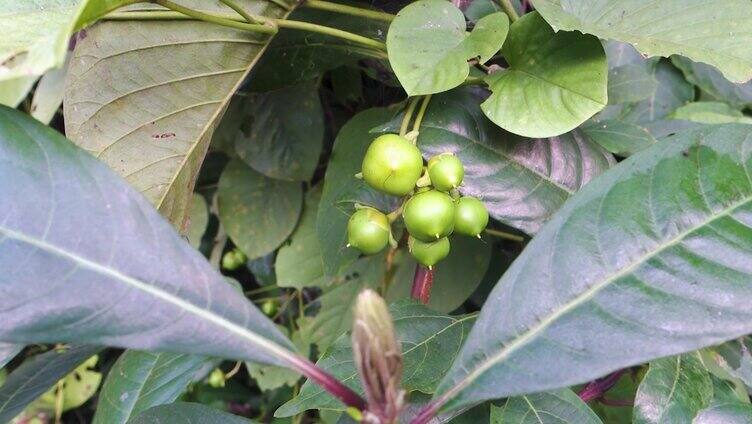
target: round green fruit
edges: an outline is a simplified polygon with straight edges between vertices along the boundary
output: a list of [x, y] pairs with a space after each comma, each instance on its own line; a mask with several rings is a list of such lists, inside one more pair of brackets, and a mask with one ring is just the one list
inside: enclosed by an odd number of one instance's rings
[[445, 258], [450, 253], [450, 243], [447, 237], [444, 237], [434, 241], [426, 242], [421, 241], [413, 237], [408, 237], [408, 247], [410, 252], [417, 261], [423, 265], [431, 268], [437, 263]]
[[489, 218], [488, 212], [484, 204], [477, 198], [465, 196], [459, 199], [456, 206], [454, 226], [454, 231], [460, 234], [472, 236], [478, 236], [487, 226]]
[[245, 256], [243, 253], [236, 250], [232, 250], [227, 252], [223, 255], [221, 263], [223, 268], [230, 271], [234, 271], [244, 264], [245, 260]]
[[416, 194], [409, 199], [406, 204], [403, 211], [403, 218], [409, 233], [414, 237], [423, 241], [434, 241], [440, 238], [448, 236], [453, 230], [455, 215], [455, 204], [452, 198], [448, 194], [435, 190], [430, 190]]
[[208, 378], [208, 383], [211, 387], [216, 388], [220, 388], [225, 386], [226, 378], [224, 372], [218, 368], [213, 370], [210, 374]]
[[261, 309], [264, 314], [268, 317], [273, 317], [276, 313], [278, 309], [277, 304], [274, 300], [267, 300], [261, 305]]
[[377, 137], [367, 149], [362, 165], [362, 175], [367, 184], [376, 189], [385, 193], [397, 196], [404, 196], [411, 192], [414, 188], [423, 171], [423, 160], [419, 149], [411, 142], [405, 138], [395, 134], [388, 134]]
[[449, 191], [458, 187], [462, 183], [464, 176], [464, 168], [459, 158], [451, 153], [443, 153], [429, 159], [427, 167], [428, 172], [432, 185], [437, 189], [443, 191]]
[[389, 242], [390, 234], [390, 226], [387, 216], [378, 210], [371, 208], [363, 208], [356, 211], [350, 218], [348, 222], [348, 246], [352, 246], [365, 254], [374, 254], [379, 252], [384, 249]]

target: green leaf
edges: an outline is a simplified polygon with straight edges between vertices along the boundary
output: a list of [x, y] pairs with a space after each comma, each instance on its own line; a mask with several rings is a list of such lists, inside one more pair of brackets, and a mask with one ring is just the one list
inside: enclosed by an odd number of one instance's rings
[[485, 79], [493, 94], [481, 105], [485, 114], [495, 123], [510, 132], [528, 137], [548, 137], [560, 135], [575, 128], [607, 105], [607, 61], [602, 45], [595, 37], [572, 32], [554, 32], [536, 11], [525, 15], [511, 26], [508, 38], [502, 51], [509, 65], [509, 69], [491, 74]]
[[531, 234], [535, 233], [571, 195], [614, 163], [613, 157], [595, 144], [581, 132], [577, 130], [561, 136], [547, 139], [527, 139], [504, 132], [486, 118], [478, 105], [482, 98], [482, 92], [471, 88], [462, 88], [433, 98], [424, 117], [418, 139], [419, 146], [427, 158], [445, 152], [456, 153], [465, 166], [465, 178], [461, 190], [463, 194], [479, 197], [485, 204], [493, 218]]
[[200, 248], [201, 240], [206, 230], [209, 220], [209, 212], [207, 203], [204, 197], [200, 194], [194, 193], [192, 198], [188, 215], [189, 220], [186, 235], [191, 246], [197, 249]]
[[[268, 391], [277, 389], [284, 386], [288, 386], [292, 387], [301, 377], [300, 373], [292, 370], [272, 365], [267, 365], [250, 362], [246, 362], [245, 364], [250, 376], [256, 383], [259, 389], [263, 391]], [[308, 357], [310, 353], [310, 346], [307, 341], [302, 338], [300, 332], [294, 332], [291, 337], [292, 342], [303, 356]], [[285, 328], [281, 326], [280, 330], [288, 334]]]
[[660, 359], [650, 363], [649, 369], [639, 387], [636, 395], [633, 424], [672, 423], [689, 423], [698, 411], [708, 406], [713, 396], [713, 384], [709, 374], [696, 353]]
[[715, 404], [699, 412], [692, 422], [692, 424], [747, 424], [752, 422], [752, 405], [746, 403], [737, 402], [733, 403], [721, 403]]
[[693, 84], [699, 87], [713, 98], [730, 104], [735, 107], [741, 109], [752, 106], [752, 82], [748, 82], [743, 84], [735, 84], [729, 81], [714, 67], [703, 63], [695, 62], [680, 56], [671, 56], [672, 63], [682, 71], [686, 79]]
[[[730, 341], [715, 348], [712, 357], [714, 363], [721, 368], [723, 374], [719, 374], [720, 377], [730, 380], [739, 379], [743, 385], [748, 388], [752, 388], [752, 356], [750, 353], [750, 347], [752, 344], [752, 339], [748, 336], [738, 340]], [[713, 372], [712, 368], [708, 367]]]
[[563, 389], [557, 391], [540, 393], [512, 398], [508, 399], [502, 407], [492, 406], [490, 424], [601, 424], [601, 420], [575, 393], [568, 389]]
[[746, 47], [752, 44], [752, 4], [746, 0], [726, 0], [720, 8], [716, 3], [699, 0], [532, 0], [533, 5], [556, 30], [580, 31], [605, 39], [612, 39], [632, 44], [646, 56], [668, 56], [677, 54], [718, 67], [733, 82], [744, 82], [752, 78], [752, 51]]
[[[324, 119], [317, 85], [311, 82], [273, 91], [256, 94], [249, 93], [242, 97], [242, 118], [239, 130], [234, 139], [235, 151], [240, 158], [255, 170], [269, 177], [278, 179], [307, 181], [311, 179], [318, 163], [323, 145], [324, 127]], [[291, 113], [290, 106], [295, 104], [295, 111]]]
[[746, 116], [740, 111], [724, 103], [716, 102], [702, 101], [698, 102], [689, 103], [676, 109], [670, 116], [670, 118], [709, 124], [734, 123], [743, 123], [748, 124], [752, 123], [752, 118]]
[[[65, 133], [77, 144], [107, 164], [141, 192], [179, 229], [183, 231], [196, 178], [214, 131], [231, 97], [263, 52], [269, 41], [268, 36], [190, 20], [125, 20], [102, 22], [86, 31], [86, 37], [77, 44], [71, 60], [64, 101]], [[267, 17], [282, 18], [290, 12], [272, 2], [260, 0], [241, 0], [238, 5]], [[197, 6], [211, 12], [230, 10], [213, 2], [181, 2], [188, 7]]]
[[[451, 317], [433, 311], [410, 301], [402, 301], [389, 306], [394, 320], [396, 336], [401, 343], [404, 366], [402, 386], [407, 392], [418, 391], [431, 394], [447, 370], [470, 329], [476, 315]], [[353, 355], [349, 337], [341, 336], [317, 364], [356, 391], [362, 393], [360, 382], [353, 360]], [[340, 410], [344, 409], [340, 402], [307, 380], [303, 385], [299, 394], [275, 412], [276, 417], [285, 417], [294, 415], [309, 409]]]
[[333, 150], [325, 175], [322, 195], [316, 219], [316, 229], [324, 264], [324, 271], [327, 276], [335, 276], [360, 255], [356, 250], [346, 248], [347, 240], [347, 222], [354, 209], [354, 204], [359, 203], [372, 206], [384, 211], [390, 211], [396, 208], [398, 199], [381, 193], [367, 186], [364, 181], [354, 176], [361, 171], [361, 164], [367, 148], [375, 137], [369, 133], [370, 129], [387, 122], [391, 117], [391, 112], [386, 109], [369, 109], [356, 115], [341, 128], [334, 143]]
[[19, 353], [20, 353], [24, 346], [15, 344], [4, 343], [0, 342], [0, 370], [9, 362]]
[[635, 102], [651, 97], [657, 88], [658, 83], [653, 76], [644, 65], [634, 64], [627, 64], [609, 70], [608, 79], [608, 104], [614, 104]]
[[63, 412], [71, 410], [79, 407], [85, 403], [95, 395], [99, 389], [102, 378], [102, 374], [92, 368], [95, 368], [99, 359], [98, 355], [94, 355], [83, 362], [70, 373], [60, 380], [49, 390], [27, 408], [24, 413], [26, 415], [32, 415], [39, 412], [46, 412], [50, 413], [59, 410]]
[[253, 424], [254, 422], [245, 418], [227, 413], [202, 404], [183, 402], [176, 402], [171, 404], [158, 406], [148, 409], [133, 419], [128, 422], [128, 424], [180, 423], [221, 424]]
[[583, 132], [592, 140], [608, 151], [622, 157], [626, 157], [645, 149], [656, 143], [656, 139], [644, 128], [634, 124], [618, 120], [605, 120], [585, 123], [581, 128]]
[[302, 188], [300, 183], [271, 179], [255, 171], [239, 160], [233, 160], [227, 166], [221, 176], [218, 189], [218, 212], [220, 221], [232, 241], [251, 259], [263, 256], [279, 247], [288, 237], [295, 227], [302, 208]]
[[59, 380], [63, 378], [102, 349], [95, 346], [75, 346], [69, 349], [54, 350], [37, 355], [27, 360], [10, 374], [0, 389], [0, 422], [9, 422], [24, 410], [27, 406], [54, 386]]
[[316, 232], [316, 218], [322, 191], [320, 185], [306, 193], [302, 216], [298, 225], [290, 238], [290, 243], [281, 247], [277, 254], [274, 268], [276, 269], [277, 284], [282, 287], [291, 287], [299, 289], [306, 287], [322, 287], [327, 285], [332, 281], [325, 276], [322, 256]]
[[36, 82], [38, 77], [34, 76], [35, 77], [25, 77], [4, 81], [0, 81], [0, 105], [6, 105], [15, 108], [25, 99], [28, 93]]
[[53, 69], [44, 74], [40, 79], [34, 92], [31, 104], [30, 114], [44, 124], [49, 124], [55, 116], [62, 104], [63, 100], [65, 85], [65, 79], [68, 71], [69, 61], [67, 60], [60, 69]]
[[468, 60], [477, 59], [479, 63], [484, 63], [500, 50], [509, 30], [509, 21], [505, 13], [499, 12], [488, 15], [478, 20], [471, 33], [466, 33], [466, 23], [462, 12], [450, 2], [439, 0], [421, 0], [410, 4], [401, 10], [391, 24], [387, 36], [387, 48], [390, 63], [398, 79], [409, 96], [437, 93], [449, 90], [462, 84], [469, 75], [469, 67]]
[[[492, 250], [488, 242], [471, 237], [455, 235], [450, 238], [451, 246], [449, 256], [435, 266], [433, 283], [430, 300], [427, 306], [435, 311], [446, 313], [453, 311], [463, 304], [477, 288], [483, 279], [490, 262]], [[404, 251], [398, 269], [394, 276], [387, 295], [387, 300], [394, 301], [410, 297], [416, 262], [409, 254]]]
[[752, 276], [752, 185], [747, 169], [752, 165], [752, 126], [728, 124], [682, 132], [630, 157], [589, 184], [565, 204], [529, 244], [497, 284], [452, 369], [439, 388], [438, 397], [450, 409], [484, 400], [547, 390], [588, 381], [620, 368], [726, 341], [752, 331], [752, 316], [749, 311], [752, 289], [747, 283]]
[[171, 353], [154, 353], [131, 350], [127, 350], [116, 361], [109, 372], [101, 391], [94, 418], [93, 424], [125, 424], [133, 417], [151, 407], [174, 402], [186, 389], [188, 384], [204, 376], [217, 361], [203, 356]]
[[314, 317], [303, 321], [301, 330], [303, 338], [311, 344], [316, 344], [321, 352], [326, 351], [331, 344], [341, 335], [348, 331], [351, 327], [352, 321], [352, 307], [358, 294], [367, 287], [373, 289], [381, 285], [385, 275], [385, 261], [383, 255], [377, 255], [362, 258], [353, 263], [338, 275], [330, 289], [316, 300], [320, 305], [318, 314]]
[[4, 245], [0, 252], [0, 287], [4, 293], [0, 300], [0, 340], [15, 343], [52, 343], [61, 342], [110, 345], [138, 349], [161, 350], [257, 361], [283, 366], [300, 361], [291, 351], [292, 345], [261, 312], [231, 286], [200, 254], [181, 238], [141, 195], [103, 164], [87, 154], [56, 132], [18, 111], [2, 108], [0, 112], [0, 180], [15, 184], [0, 184], [0, 236]]

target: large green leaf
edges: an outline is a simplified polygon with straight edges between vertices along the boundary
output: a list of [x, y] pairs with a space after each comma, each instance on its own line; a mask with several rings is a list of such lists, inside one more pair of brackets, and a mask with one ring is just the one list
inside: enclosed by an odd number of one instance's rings
[[638, 125], [618, 120], [603, 120], [605, 121], [589, 122], [581, 127], [582, 131], [590, 138], [605, 149], [617, 155], [625, 157], [647, 148], [656, 143], [656, 139], [644, 128]]
[[614, 163], [613, 157], [595, 144], [579, 130], [560, 136], [547, 139], [527, 139], [504, 132], [486, 118], [478, 105], [484, 96], [478, 89], [462, 88], [432, 99], [421, 126], [418, 143], [426, 158], [444, 152], [453, 152], [461, 159], [465, 167], [465, 178], [461, 190], [463, 194], [475, 196], [483, 200], [493, 218], [532, 234], [536, 232], [571, 195]]
[[369, 133], [371, 129], [388, 121], [392, 115], [387, 109], [369, 109], [356, 115], [341, 128], [334, 143], [333, 150], [324, 179], [323, 191], [317, 215], [316, 228], [324, 264], [324, 273], [329, 276], [335, 276], [358, 257], [359, 253], [355, 249], [346, 248], [347, 240], [346, 228], [349, 217], [354, 210], [355, 203], [370, 205], [385, 211], [389, 211], [397, 207], [397, 198], [382, 194], [367, 186], [364, 181], [354, 176], [361, 171], [361, 165], [366, 150], [375, 136]]
[[[269, 177], [286, 180], [310, 180], [318, 164], [322, 148], [324, 133], [324, 118], [317, 85], [310, 82], [273, 91], [255, 94], [247, 93], [241, 98], [242, 106], [239, 129], [235, 137], [234, 148], [239, 157], [255, 170]], [[293, 104], [295, 111], [289, 110]]]
[[483, 111], [496, 124], [513, 133], [529, 137], [551, 137], [570, 131], [602, 109], [607, 103], [607, 60], [602, 46], [597, 38], [573, 32], [554, 32], [536, 11], [522, 17], [512, 25], [502, 52], [509, 65], [509, 69], [489, 75], [487, 82], [493, 93], [482, 105]]
[[563, 389], [558, 391], [546, 392], [510, 398], [506, 401], [502, 407], [491, 406], [491, 424], [601, 424], [601, 420], [575, 393], [568, 389]]
[[738, 402], [736, 403], [721, 403], [715, 404], [699, 412], [692, 422], [692, 424], [747, 424], [752, 422], [752, 406], [747, 403]]
[[219, 181], [218, 196], [218, 209], [219, 219], [233, 242], [251, 259], [263, 256], [273, 251], [287, 239], [294, 229], [301, 211], [303, 198], [301, 184], [269, 178], [255, 171], [239, 160], [234, 160], [226, 166]]
[[706, 64], [692, 61], [684, 57], [678, 56], [671, 56], [672, 63], [682, 71], [686, 79], [699, 87], [713, 98], [730, 104], [738, 108], [743, 108], [752, 106], [752, 82], [748, 82], [743, 84], [736, 84], [729, 81], [714, 67]]
[[[401, 344], [404, 364], [402, 386], [407, 392], [418, 391], [431, 394], [450, 365], [472, 325], [476, 315], [459, 316], [455, 317], [443, 315], [411, 301], [402, 301], [389, 306], [394, 322], [396, 335]], [[356, 391], [363, 393], [353, 359], [353, 354], [349, 337], [343, 336], [338, 339], [327, 353], [316, 363]], [[282, 417], [291, 416], [310, 409], [344, 410], [343, 404], [307, 380], [303, 385], [299, 394], [275, 412], [275, 416]]]
[[486, 399], [536, 392], [584, 382], [620, 368], [717, 343], [752, 332], [752, 316], [748, 307], [752, 294], [752, 185], [748, 170], [752, 162], [752, 126], [729, 123], [682, 132], [628, 158], [586, 186], [563, 207], [536, 236], [497, 284], [452, 369], [439, 388], [440, 403], [446, 401], [447, 410]]
[[[492, 254], [491, 246], [487, 241], [460, 235], [455, 235], [450, 238], [450, 253], [446, 258], [434, 267], [434, 278], [428, 307], [435, 311], [446, 313], [453, 311], [463, 304], [480, 285], [488, 269]], [[399, 266], [389, 287], [387, 297], [389, 301], [409, 298], [415, 271], [416, 262], [410, 254], [403, 254]]]
[[254, 424], [251, 420], [222, 411], [213, 408], [202, 404], [185, 402], [176, 402], [171, 404], [158, 406], [148, 409], [130, 421], [129, 424], [182, 423], [213, 424]]
[[[269, 36], [196, 21], [125, 20], [103, 22], [87, 30], [86, 37], [78, 42], [71, 61], [64, 102], [66, 133], [73, 141], [106, 163], [141, 192], [176, 226], [183, 228], [197, 174], [203, 160], [213, 132], [232, 94], [263, 52], [269, 41]], [[246, 10], [269, 17], [283, 18], [289, 11], [272, 2], [257, 0], [244, 0], [237, 2]], [[186, 6], [204, 8], [210, 11], [228, 11], [217, 3], [194, 0], [181, 3]]]
[[18, 368], [11, 373], [0, 389], [0, 422], [5, 423], [9, 422], [20, 413], [32, 402], [45, 393], [64, 377], [93, 355], [100, 351], [101, 347], [91, 346], [76, 346], [69, 349], [51, 351], [37, 355], [26, 361]]
[[733, 82], [743, 82], [752, 78], [752, 51], [748, 47], [752, 42], [752, 3], [746, 0], [727, 0], [720, 4], [703, 0], [531, 0], [534, 6], [556, 30], [581, 31], [605, 39], [612, 39], [630, 43], [646, 56], [667, 56], [678, 54], [716, 66]]
[[636, 395], [633, 424], [673, 423], [690, 423], [693, 417], [702, 409], [708, 406], [713, 396], [713, 385], [710, 376], [697, 354], [693, 353], [660, 359], [650, 363], [649, 369], [639, 387]]
[[639, 64], [626, 64], [609, 70], [608, 79], [608, 104], [615, 104], [640, 101], [649, 97], [655, 92], [658, 83], [647, 67]]
[[185, 391], [189, 383], [200, 378], [211, 370], [211, 365], [216, 361], [203, 356], [169, 353], [156, 353], [128, 350], [121, 355], [110, 370], [100, 393], [93, 424], [125, 424], [131, 418], [152, 407], [173, 402]]
[[621, 105], [621, 110], [618, 119], [627, 122], [638, 124], [646, 124], [666, 117], [677, 108], [693, 100], [694, 96], [694, 88], [683, 79], [681, 73], [669, 64], [664, 62], [660, 62], [653, 65], [647, 65], [658, 82], [654, 93], [646, 99], [635, 103]]
[[199, 354], [257, 361], [286, 366], [302, 360], [291, 352], [292, 345], [261, 312], [224, 280], [197, 251], [181, 238], [141, 195], [99, 161], [85, 153], [56, 132], [28, 116], [3, 107], [0, 111], [0, 179], [14, 184], [0, 184], [0, 270], [0, 289], [4, 295], [0, 299], [0, 340], [17, 343], [71, 342]]
[[390, 64], [406, 92], [410, 96], [443, 92], [458, 86], [468, 77], [470, 69], [468, 60], [477, 59], [479, 63], [484, 63], [500, 50], [509, 30], [509, 19], [503, 12], [492, 13], [478, 20], [471, 33], [467, 34], [464, 14], [453, 3], [442, 0], [421, 0], [410, 4], [400, 11], [390, 26], [387, 37], [387, 47]]

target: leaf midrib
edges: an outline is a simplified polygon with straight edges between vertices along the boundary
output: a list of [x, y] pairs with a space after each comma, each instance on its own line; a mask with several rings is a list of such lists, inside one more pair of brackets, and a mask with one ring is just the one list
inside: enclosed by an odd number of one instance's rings
[[0, 234], [8, 238], [34, 247], [59, 257], [72, 261], [78, 266], [108, 277], [161, 299], [204, 321], [208, 321], [242, 338], [274, 355], [278, 356], [284, 361], [291, 365], [297, 363], [295, 354], [270, 340], [266, 339], [259, 335], [208, 310], [203, 309], [189, 302], [161, 289], [102, 265], [87, 259], [41, 239], [23, 234], [0, 225]]
[[654, 250], [644, 255], [623, 267], [617, 272], [606, 278], [601, 282], [594, 285], [580, 295], [572, 299], [547, 317], [543, 319], [513, 340], [496, 354], [492, 356], [444, 393], [435, 403], [442, 405], [466, 388], [476, 379], [488, 370], [531, 341], [540, 333], [544, 331], [559, 318], [592, 298], [601, 290], [620, 278], [624, 277], [650, 259], [678, 243], [696, 231], [707, 226], [716, 220], [729, 215], [738, 208], [745, 206], [752, 201], [752, 194], [742, 200], [734, 203], [714, 214], [711, 213], [711, 218], [706, 219], [666, 241]]

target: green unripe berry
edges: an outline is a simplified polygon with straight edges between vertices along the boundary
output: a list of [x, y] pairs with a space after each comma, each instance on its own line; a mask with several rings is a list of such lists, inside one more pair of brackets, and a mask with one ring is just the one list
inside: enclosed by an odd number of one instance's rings
[[240, 264], [241, 265], [245, 264], [248, 260], [248, 259], [245, 253], [238, 248], [235, 248], [234, 251], [236, 259]]
[[403, 211], [403, 218], [409, 233], [414, 237], [423, 241], [434, 241], [440, 238], [448, 236], [453, 230], [455, 215], [455, 204], [452, 198], [448, 194], [435, 190], [429, 190], [417, 194], [411, 197], [407, 202]]
[[427, 169], [432, 185], [437, 189], [443, 191], [449, 191], [458, 187], [462, 183], [464, 176], [464, 168], [459, 158], [451, 153], [444, 153], [433, 157], [428, 162]]
[[224, 387], [226, 380], [224, 372], [218, 368], [213, 370], [210, 374], [208, 378], [208, 383], [211, 387], [218, 388]]
[[414, 188], [423, 171], [423, 160], [419, 149], [411, 142], [405, 138], [395, 134], [386, 134], [376, 138], [368, 148], [362, 163], [362, 175], [367, 184], [376, 189], [385, 193], [397, 196], [404, 196], [411, 192]]
[[410, 252], [417, 261], [423, 265], [431, 268], [437, 263], [445, 258], [450, 253], [450, 243], [447, 237], [439, 238], [441, 239], [429, 242], [423, 242], [413, 237], [408, 237], [408, 247]]
[[350, 218], [348, 222], [348, 246], [352, 246], [365, 254], [374, 254], [379, 252], [384, 249], [389, 242], [390, 234], [390, 226], [387, 216], [378, 210], [371, 208], [363, 208], [356, 211]]
[[238, 256], [237, 257], [235, 250], [226, 252], [223, 256], [221, 263], [223, 268], [230, 271], [233, 271], [239, 268], [243, 263]]
[[268, 317], [273, 317], [276, 313], [278, 309], [277, 304], [274, 300], [268, 300], [263, 303], [262, 302], [261, 308], [262, 312]]
[[478, 236], [487, 226], [489, 218], [488, 212], [484, 204], [477, 198], [465, 196], [458, 199], [456, 207], [455, 216], [454, 231], [460, 234], [472, 236]]

